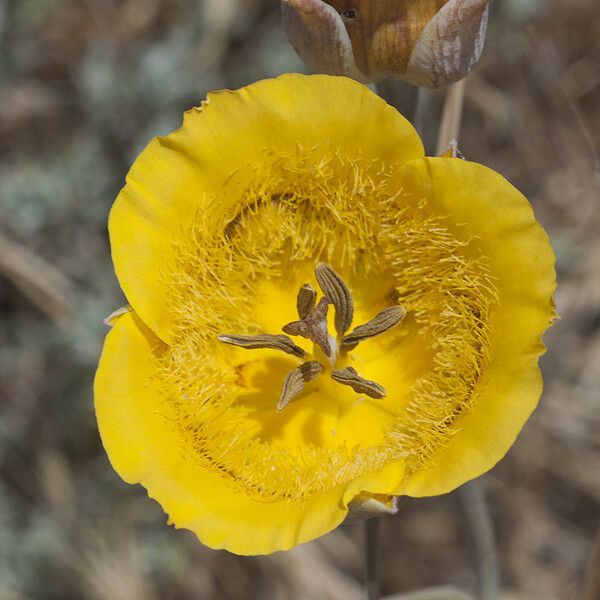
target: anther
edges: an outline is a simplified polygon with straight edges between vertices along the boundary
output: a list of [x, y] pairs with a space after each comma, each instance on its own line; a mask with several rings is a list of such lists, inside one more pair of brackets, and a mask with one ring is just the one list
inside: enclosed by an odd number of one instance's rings
[[316, 307], [317, 291], [309, 284], [304, 284], [299, 290], [297, 297], [297, 311], [300, 319], [306, 318], [310, 312]]
[[277, 406], [277, 412], [282, 411], [289, 403], [292, 399], [302, 392], [305, 383], [310, 382], [323, 372], [323, 366], [317, 361], [308, 361], [289, 372], [284, 382]]
[[332, 379], [341, 384], [349, 386], [357, 393], [363, 393], [368, 396], [375, 399], [383, 399], [386, 395], [386, 391], [384, 387], [373, 381], [362, 378], [353, 367], [346, 367], [345, 369], [333, 371], [331, 375]]
[[303, 358], [306, 354], [304, 350], [298, 346], [286, 335], [272, 335], [268, 334], [246, 335], [222, 334], [217, 337], [218, 341], [248, 349], [271, 349], [280, 350], [288, 354]]
[[324, 263], [319, 263], [315, 270], [315, 274], [320, 287], [325, 295], [333, 305], [335, 310], [335, 324], [336, 330], [339, 336], [343, 336], [350, 326], [352, 322], [354, 314], [354, 306], [351, 293], [341, 276], [328, 265]]
[[397, 306], [384, 309], [372, 319], [366, 323], [358, 326], [350, 333], [342, 339], [340, 347], [341, 351], [348, 351], [353, 349], [361, 342], [365, 340], [376, 336], [388, 331], [400, 323], [406, 315], [406, 310], [402, 307]]
[[289, 323], [282, 328], [284, 332], [290, 335], [295, 335], [303, 337], [312, 341], [320, 347], [327, 357], [331, 357], [332, 351], [327, 330], [327, 322], [328, 302], [327, 298], [322, 298], [314, 309], [311, 310], [303, 319]]

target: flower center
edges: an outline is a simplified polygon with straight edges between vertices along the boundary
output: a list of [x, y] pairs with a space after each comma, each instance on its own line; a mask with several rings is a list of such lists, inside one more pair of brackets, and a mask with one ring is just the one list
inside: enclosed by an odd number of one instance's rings
[[[198, 214], [188, 233], [175, 238], [176, 259], [164, 283], [169, 286], [169, 309], [176, 318], [171, 343], [157, 358], [156, 380], [165, 399], [162, 409], [166, 420], [180, 432], [190, 458], [265, 502], [274, 499], [308, 499], [402, 458], [409, 473], [433, 462], [438, 452], [458, 430], [457, 419], [472, 410], [487, 362], [492, 313], [498, 296], [487, 257], [481, 251], [478, 238], [466, 234], [425, 199], [414, 205], [409, 187], [391, 195], [395, 167], [336, 155], [325, 161], [312, 153], [319, 149], [283, 157], [276, 165], [258, 173], [257, 179], [226, 212], [206, 211]], [[341, 338], [336, 330], [333, 298], [323, 291], [314, 273], [316, 260], [334, 266], [352, 291], [355, 323], [366, 323], [387, 307], [400, 305], [408, 311], [401, 326], [342, 350], [342, 339], [354, 333], [351, 322]], [[316, 343], [280, 330], [288, 322], [302, 319], [296, 305], [316, 308], [322, 295], [328, 297], [328, 342], [335, 342], [336, 355], [334, 364]], [[314, 359], [324, 369], [281, 411], [275, 410], [288, 372]], [[377, 381], [388, 392], [385, 398], [373, 399], [332, 378], [332, 373], [351, 365], [365, 379]], [[248, 350], [218, 341], [218, 334], [279, 334], [276, 349]], [[319, 292], [313, 303], [309, 280]]]
[[[381, 311], [366, 323], [359, 325], [349, 332], [354, 316], [354, 304], [351, 292], [341, 276], [327, 264], [319, 263], [315, 269], [315, 275], [323, 296], [317, 303], [318, 294], [314, 287], [307, 283], [301, 286], [297, 295], [296, 306], [299, 319], [283, 326], [282, 331], [289, 335], [260, 333], [256, 335], [232, 334], [222, 334], [217, 337], [219, 341], [248, 349], [273, 349], [305, 359], [308, 354], [287, 335], [300, 336], [313, 342], [313, 350], [311, 358], [290, 371], [284, 380], [277, 405], [277, 411], [281, 411], [304, 390], [305, 385], [327, 370], [333, 381], [351, 388], [357, 393], [376, 399], [386, 398], [386, 389], [377, 382], [364, 378], [352, 366], [345, 366], [347, 353], [366, 340], [387, 332], [400, 323], [407, 313], [401, 306], [391, 306]], [[334, 308], [336, 337], [329, 333], [327, 318], [330, 303]]]

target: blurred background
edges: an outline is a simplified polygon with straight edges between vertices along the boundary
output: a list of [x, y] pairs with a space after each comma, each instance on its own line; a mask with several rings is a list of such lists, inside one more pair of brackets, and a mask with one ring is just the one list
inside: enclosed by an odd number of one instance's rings
[[[102, 600], [189, 599], [362, 599], [362, 527], [349, 525], [291, 552], [260, 558], [242, 558], [204, 548], [191, 533], [166, 527], [163, 512], [140, 488], [124, 484], [112, 470], [99, 441], [93, 409], [92, 380], [105, 332], [101, 319], [124, 303], [112, 270], [106, 228], [107, 215], [131, 162], [151, 137], [177, 128], [184, 110], [199, 103], [208, 90], [242, 85], [287, 71], [305, 71], [283, 36], [278, 0], [0, 0], [0, 599], [98, 599]], [[538, 218], [549, 231], [558, 258], [560, 320], [545, 338], [550, 350], [542, 362], [547, 382], [543, 400], [505, 460], [483, 480], [497, 534], [505, 600], [599, 599], [592, 591], [592, 556], [600, 520], [600, 241], [600, 3], [596, 0], [495, 0], [484, 56], [468, 82], [461, 150], [465, 156], [499, 170], [531, 199]], [[403, 502], [399, 514], [381, 523], [381, 576], [384, 595], [447, 583], [475, 594], [476, 586], [465, 524], [457, 493], [438, 498]], [[427, 95], [430, 115], [437, 120], [443, 96], [436, 92]]]

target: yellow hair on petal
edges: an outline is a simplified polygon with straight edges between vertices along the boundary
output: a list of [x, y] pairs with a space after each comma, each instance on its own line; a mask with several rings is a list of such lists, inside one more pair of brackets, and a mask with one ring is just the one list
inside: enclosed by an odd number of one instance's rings
[[[324, 158], [317, 147], [275, 158], [270, 166], [256, 169], [253, 184], [236, 197], [206, 198], [192, 226], [174, 239], [176, 264], [169, 267], [165, 283], [170, 289], [168, 310], [176, 317], [172, 343], [158, 365], [156, 378], [165, 398], [165, 415], [178, 427], [186, 444], [188, 459], [221, 473], [232, 485], [263, 501], [309, 498], [404, 457], [412, 470], [433, 456], [452, 434], [455, 419], [474, 404], [474, 388], [485, 366], [488, 337], [486, 317], [496, 298], [492, 279], [474, 240], [458, 240], [445, 224], [446, 217], [432, 214], [426, 206], [407, 206], [401, 190], [390, 196], [386, 184], [395, 166], [344, 157], [341, 151]], [[255, 354], [246, 356], [248, 363], [232, 364], [232, 350], [216, 343], [216, 335], [229, 332], [258, 333], [262, 328], [257, 319], [257, 303], [278, 302], [268, 290], [279, 285], [292, 306], [296, 289], [286, 290], [285, 278], [295, 273], [309, 273], [319, 259], [334, 265], [352, 281], [371, 280], [393, 282], [385, 292], [390, 300], [407, 308], [413, 332], [419, 336], [426, 368], [413, 379], [411, 397], [403, 408], [401, 399], [376, 443], [368, 443], [359, 436], [321, 445], [310, 440], [300, 445], [261, 437], [261, 428], [248, 405], [239, 399], [251, 387], [245, 377]]]

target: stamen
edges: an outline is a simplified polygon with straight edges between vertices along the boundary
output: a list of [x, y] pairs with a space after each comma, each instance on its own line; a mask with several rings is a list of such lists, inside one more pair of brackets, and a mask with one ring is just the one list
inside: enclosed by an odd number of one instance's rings
[[354, 305], [350, 291], [341, 277], [341, 276], [325, 263], [319, 263], [315, 270], [316, 277], [320, 287], [325, 295], [333, 305], [335, 309], [335, 324], [336, 330], [339, 336], [343, 336], [350, 326], [352, 322], [354, 314]]
[[326, 356], [331, 357], [332, 352], [327, 330], [327, 322], [328, 302], [327, 298], [322, 298], [314, 309], [309, 312], [303, 319], [289, 323], [281, 329], [286, 333], [292, 335], [297, 335], [303, 337], [312, 341], [322, 349]]
[[268, 334], [246, 335], [222, 334], [217, 337], [218, 341], [248, 349], [271, 349], [280, 350], [288, 354], [303, 358], [306, 354], [304, 350], [298, 346], [286, 335], [272, 335]]
[[384, 387], [373, 381], [362, 378], [353, 367], [346, 367], [345, 369], [333, 371], [331, 377], [337, 382], [351, 387], [356, 393], [363, 393], [368, 396], [375, 399], [383, 399], [386, 395], [386, 391]]
[[374, 337], [391, 329], [400, 323], [406, 315], [406, 311], [403, 307], [397, 306], [384, 309], [372, 319], [366, 323], [358, 326], [349, 334], [343, 338], [340, 347], [342, 351], [348, 351], [353, 349], [361, 342], [367, 339]]
[[299, 290], [297, 297], [297, 309], [300, 319], [306, 318], [310, 312], [316, 307], [317, 291], [309, 284], [304, 284]]
[[302, 392], [305, 383], [309, 382], [316, 378], [323, 371], [324, 367], [317, 361], [309, 361], [290, 371], [284, 382], [276, 410], [280, 412], [287, 406], [292, 399]]

